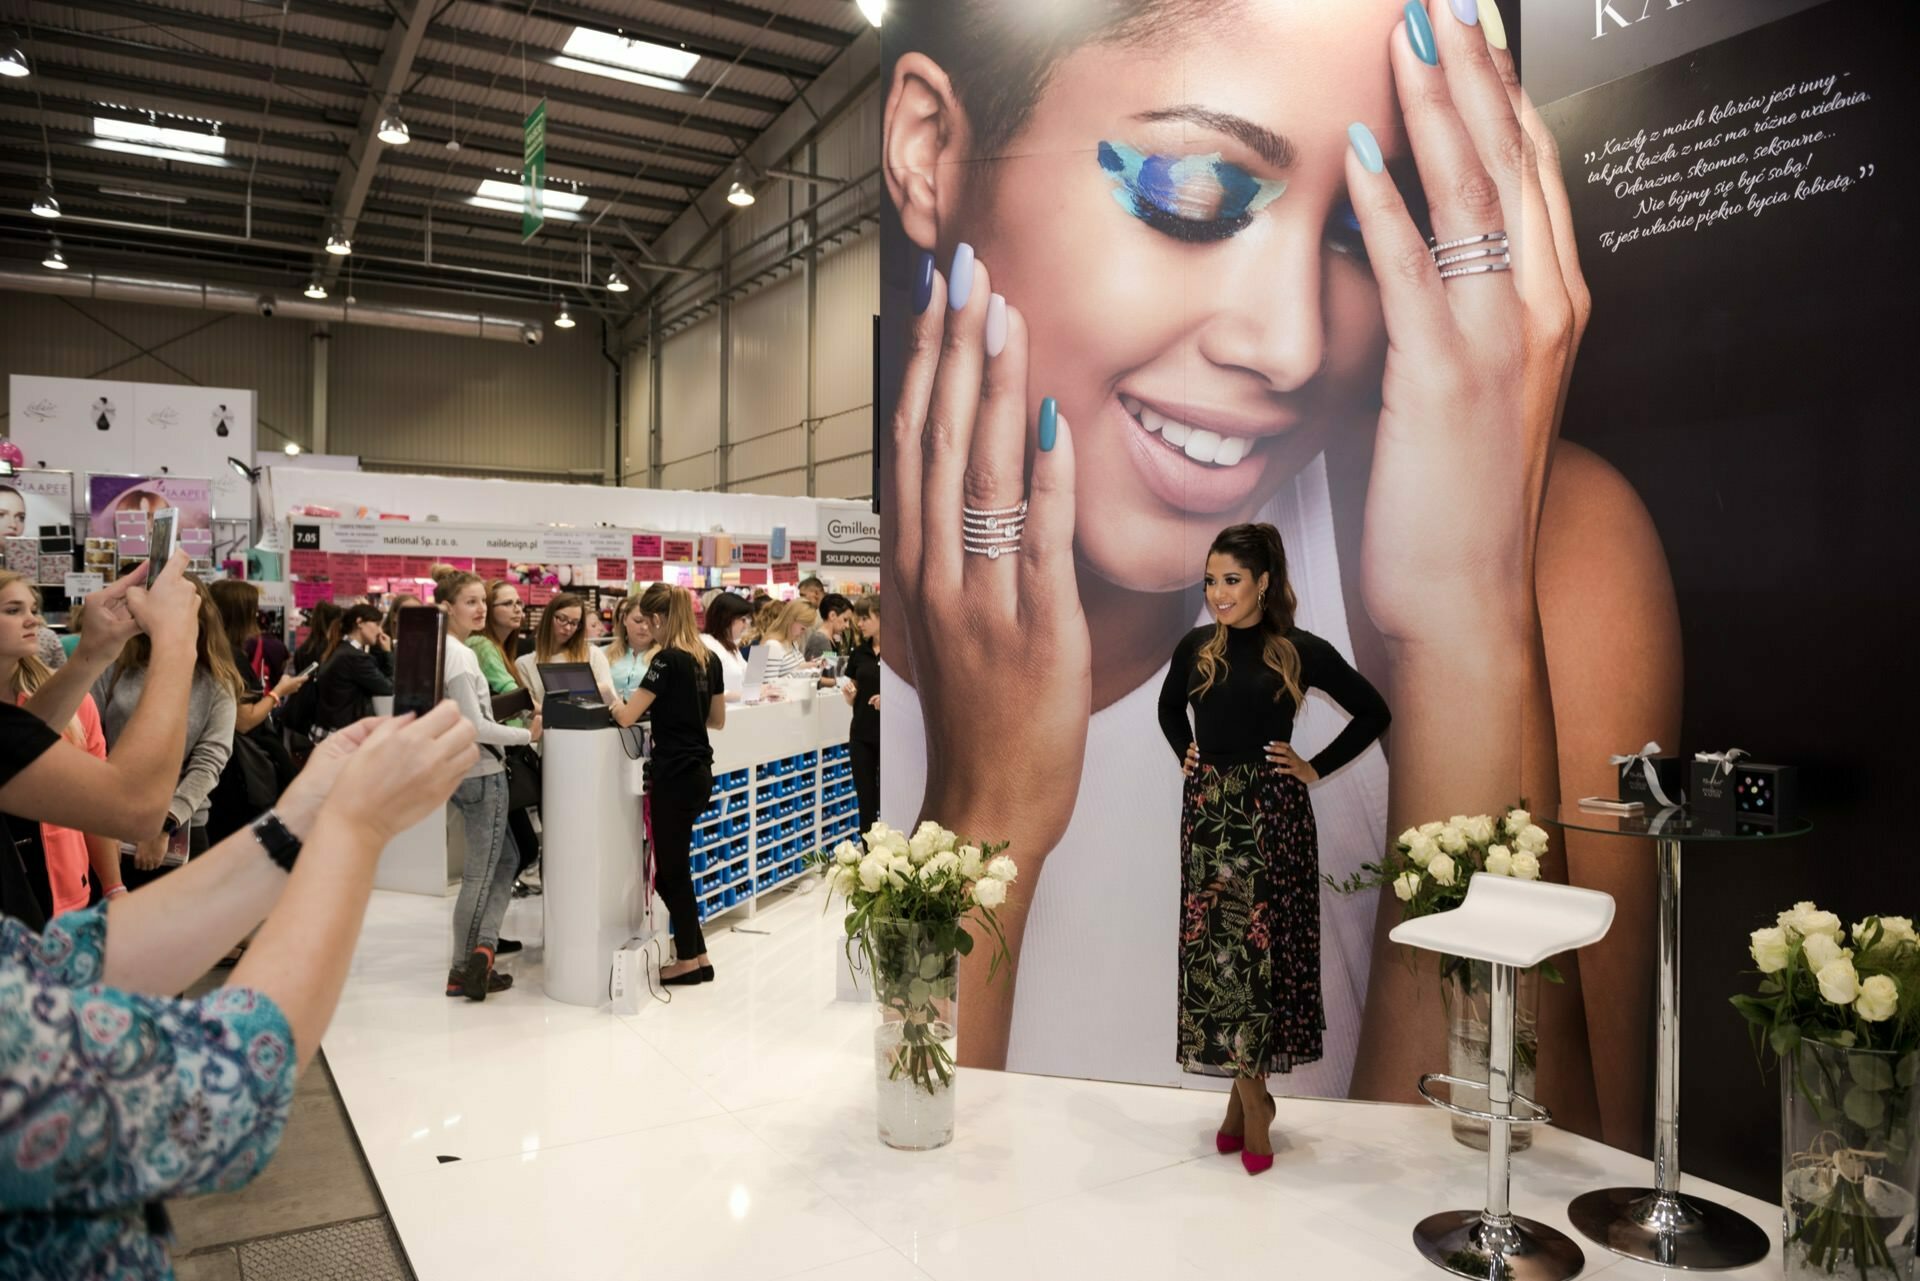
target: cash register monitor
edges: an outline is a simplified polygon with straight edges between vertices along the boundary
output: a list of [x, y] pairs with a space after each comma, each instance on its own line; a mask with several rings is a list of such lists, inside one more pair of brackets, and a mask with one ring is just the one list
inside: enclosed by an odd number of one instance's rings
[[592, 666], [587, 663], [550, 663], [539, 665], [539, 675], [547, 698], [556, 698], [573, 702], [598, 702], [602, 700]]

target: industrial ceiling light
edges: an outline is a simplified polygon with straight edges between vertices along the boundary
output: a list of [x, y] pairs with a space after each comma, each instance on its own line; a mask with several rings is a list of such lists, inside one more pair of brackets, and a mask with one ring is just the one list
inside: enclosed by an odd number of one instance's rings
[[11, 78], [21, 78], [30, 75], [30, 67], [26, 57], [20, 48], [12, 42], [10, 38], [0, 43], [0, 77]]
[[630, 287], [617, 269], [610, 271], [607, 286], [608, 291], [612, 293], [623, 293], [628, 292]]
[[556, 328], [569, 329], [575, 327], [575, 322], [568, 310], [566, 304], [562, 301], [558, 314], [555, 319], [554, 324]]
[[290, 456], [297, 456], [302, 452], [301, 447], [297, 442], [289, 441], [284, 445], [284, 452]]
[[736, 179], [731, 185], [727, 197], [728, 203], [741, 208], [751, 207], [755, 202], [755, 195], [749, 187], [741, 181]]
[[327, 290], [318, 278], [313, 278], [303, 291], [305, 297], [316, 300], [324, 300], [327, 296]]
[[352, 254], [352, 242], [345, 232], [343, 224], [337, 220], [332, 225], [325, 243], [325, 249], [330, 255], [345, 256]]
[[378, 139], [389, 146], [404, 146], [410, 142], [410, 131], [396, 102], [385, 114], [380, 121], [377, 133]]
[[51, 270], [64, 271], [69, 269], [69, 265], [63, 256], [61, 243], [57, 237], [53, 237], [49, 252], [42, 261], [42, 266]]
[[55, 219], [61, 217], [61, 208], [55, 196], [52, 179], [48, 177], [43, 182], [30, 207], [33, 214], [42, 218]]
[[857, 4], [860, 11], [869, 21], [871, 25], [877, 28], [881, 26], [885, 10], [885, 0], [857, 0]]

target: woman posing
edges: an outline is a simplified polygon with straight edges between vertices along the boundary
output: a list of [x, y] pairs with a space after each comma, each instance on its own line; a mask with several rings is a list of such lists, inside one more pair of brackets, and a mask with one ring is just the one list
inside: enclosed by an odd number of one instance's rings
[[723, 590], [717, 593], [708, 604], [705, 615], [705, 625], [701, 635], [702, 642], [720, 661], [725, 677], [725, 694], [728, 701], [737, 703], [745, 696], [744, 683], [747, 664], [741, 646], [750, 625], [752, 609], [747, 601], [734, 593]]
[[[1273, 1105], [1264, 1078], [1320, 1059], [1326, 1022], [1320, 988], [1319, 847], [1308, 786], [1350, 762], [1384, 733], [1390, 719], [1385, 701], [1331, 644], [1295, 626], [1296, 601], [1280, 536], [1272, 525], [1241, 524], [1218, 534], [1206, 558], [1204, 589], [1214, 624], [1193, 630], [1177, 646], [1158, 699], [1160, 726], [1185, 773], [1180, 844], [1182, 919], [1176, 1056], [1186, 1073], [1234, 1077], [1234, 1091], [1217, 1141], [1220, 1152], [1241, 1151], [1249, 1174], [1271, 1167]], [[1310, 688], [1324, 691], [1352, 716], [1328, 747], [1306, 761], [1290, 746], [1294, 718]]]
[[879, 596], [867, 596], [852, 606], [860, 641], [850, 653], [843, 689], [852, 710], [849, 741], [849, 760], [858, 803], [860, 831], [865, 834], [879, 818], [880, 786], [880, 757], [881, 609]]
[[610, 645], [609, 673], [619, 702], [630, 698], [646, 674], [657, 646], [649, 621], [640, 606], [642, 598], [636, 594], [621, 599], [614, 612], [614, 635]]
[[[96, 888], [104, 898], [124, 893], [117, 840], [43, 822], [38, 827], [43, 867], [27, 866], [32, 889], [43, 919], [87, 907]], [[34, 586], [17, 573], [0, 569], [0, 691], [11, 704], [22, 705], [52, 674], [37, 656], [40, 634], [47, 630], [39, 611], [40, 599]], [[84, 696], [74, 717], [64, 727], [64, 738], [96, 758], [105, 761], [108, 752], [98, 712], [92, 696]], [[27, 853], [23, 833], [31, 825], [15, 819], [14, 836], [21, 841], [22, 855]]]
[[491, 708], [492, 694], [470, 641], [487, 626], [489, 611], [487, 586], [474, 574], [456, 571], [442, 577], [434, 595], [447, 613], [444, 694], [474, 726], [481, 751], [450, 798], [450, 807], [464, 828], [466, 854], [453, 922], [453, 948], [445, 994], [478, 1001], [512, 986], [511, 976], [494, 972], [494, 961], [498, 954], [519, 950], [520, 943], [500, 940], [499, 929], [511, 900], [517, 858], [507, 819], [508, 798], [502, 748], [538, 742], [542, 723], [536, 713], [528, 730], [496, 723]]
[[[160, 830], [138, 844], [122, 862], [123, 883], [132, 891], [162, 875], [169, 845], [183, 831], [189, 858], [208, 849], [209, 799], [230, 756], [239, 702], [245, 688], [213, 598], [205, 586], [190, 579], [200, 603], [200, 618], [188, 711], [186, 749], [172, 803]], [[110, 755], [141, 700], [152, 655], [152, 640], [144, 633], [131, 638], [117, 660], [97, 680], [91, 693], [100, 713], [107, 747]]]
[[586, 621], [589, 612], [582, 597], [564, 593], [553, 598], [545, 608], [535, 632], [533, 650], [517, 659], [515, 666], [521, 682], [531, 692], [537, 708], [544, 699], [544, 688], [538, 666], [549, 663], [586, 663], [590, 665], [602, 699], [610, 706], [618, 701], [607, 657], [599, 648], [590, 643]]
[[670, 912], [677, 961], [661, 970], [664, 984], [689, 985], [714, 980], [714, 970], [706, 953], [690, 866], [692, 827], [711, 800], [713, 751], [707, 731], [725, 727], [724, 676], [719, 658], [701, 644], [687, 590], [667, 584], [652, 584], [639, 599], [639, 608], [660, 645], [635, 692], [612, 710], [615, 722], [625, 728], [650, 715], [653, 748], [649, 763], [649, 794], [657, 887]]
[[315, 677], [317, 685], [315, 728], [331, 734], [374, 714], [374, 698], [394, 694], [392, 640], [385, 632], [381, 611], [371, 604], [357, 604], [346, 610], [341, 619], [341, 640]]
[[[1679, 721], [1679, 639], [1669, 573], [1648, 513], [1612, 467], [1556, 435], [1588, 302], [1553, 140], [1520, 90], [1495, 2], [1107, 0], [1035, 10], [1014, 0], [958, 0], [901, 12], [884, 112], [882, 162], [901, 250], [919, 250], [916, 274], [886, 305], [906, 317], [884, 458], [888, 590], [904, 592], [889, 662], [915, 686], [896, 702], [892, 728], [906, 745], [888, 769], [902, 812], [1013, 843], [1041, 874], [1022, 878], [1004, 920], [1018, 959], [1017, 985], [984, 986], [985, 964], [962, 967], [969, 1061], [1058, 1073], [1167, 1080], [1164, 1012], [1179, 999], [1156, 956], [1178, 936], [1171, 874], [1142, 828], [1173, 834], [1180, 822], [1147, 728], [1167, 655], [1200, 615], [1191, 564], [1222, 524], [1261, 519], [1284, 531], [1301, 597], [1299, 618], [1389, 693], [1399, 716], [1391, 764], [1372, 748], [1313, 791], [1326, 869], [1338, 878], [1382, 854], [1390, 833], [1435, 816], [1607, 791], [1616, 744], [1670, 741]], [[1571, 838], [1565, 876], [1614, 894], [1624, 923], [1543, 996], [1543, 1098], [1577, 1131], [1636, 1143], [1644, 1099], [1654, 914], [1651, 864]], [[1405, 1099], [1443, 1045], [1440, 1006], [1409, 966], [1386, 963], [1390, 900], [1333, 902], [1321, 982], [1330, 1020], [1325, 1058], [1289, 1084], [1311, 1092]], [[967, 554], [967, 510], [1014, 509], [1030, 499], [1018, 555]], [[1443, 277], [1427, 240], [1476, 242], [1454, 266], [1505, 268]], [[1302, 746], [1333, 737], [1332, 709], [1316, 704], [1295, 725]], [[1138, 1017], [1099, 1002], [1092, 983], [1140, 993]]]

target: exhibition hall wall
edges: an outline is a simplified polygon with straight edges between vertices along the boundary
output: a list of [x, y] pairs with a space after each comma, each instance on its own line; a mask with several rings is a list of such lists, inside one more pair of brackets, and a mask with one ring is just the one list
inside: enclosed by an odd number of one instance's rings
[[[1459, 381], [1441, 364], [1410, 368], [1346, 201], [1347, 124], [1368, 122], [1423, 231], [1424, 199], [1387, 58], [1400, 4], [1194, 6], [1097, 0], [1035, 12], [1010, 0], [905, 0], [886, 24], [881, 376], [888, 613], [884, 814], [895, 825], [969, 817], [923, 810], [924, 797], [1000, 791], [1043, 817], [1017, 836], [1029, 906], [1003, 1043], [970, 1012], [962, 1059], [1018, 1071], [1192, 1086], [1175, 1061], [1181, 773], [1154, 717], [1168, 654], [1206, 614], [1197, 589], [1208, 543], [1228, 523], [1271, 521], [1285, 541], [1301, 627], [1328, 641], [1385, 694], [1397, 717], [1387, 740], [1312, 788], [1322, 870], [1339, 880], [1380, 855], [1403, 827], [1526, 800], [1538, 812], [1617, 789], [1613, 753], [1747, 750], [1755, 760], [1799, 766], [1811, 837], [1689, 853], [1682, 1027], [1688, 1170], [1769, 1197], [1777, 1194], [1776, 1097], [1727, 998], [1750, 986], [1747, 934], [1806, 897], [1847, 917], [1909, 912], [1920, 895], [1896, 810], [1916, 557], [1904, 482], [1917, 460], [1899, 350], [1914, 253], [1906, 224], [1914, 186], [1895, 132], [1912, 117], [1914, 20], [1906, 9], [1854, 1], [1507, 4], [1505, 29], [1554, 138], [1591, 317], [1558, 421], [1510, 402], [1528, 435], [1421, 400], [1428, 436], [1390, 430], [1395, 405]], [[1027, 368], [1028, 464], [1044, 396], [1069, 424], [1076, 490], [1071, 608], [975, 687], [963, 654], [1019, 570], [991, 579], [968, 564], [963, 612], [914, 594], [918, 559], [949, 505], [923, 488], [921, 420], [900, 408], [923, 251], [946, 277], [964, 241], [1007, 301]], [[1566, 835], [1554, 827], [1548, 875], [1608, 890], [1620, 905], [1615, 931], [1542, 997], [1540, 1095], [1573, 1128], [1642, 1151], [1650, 1113], [1656, 896], [1651, 844]], [[1445, 1070], [1438, 983], [1383, 943], [1398, 904], [1325, 890], [1319, 906], [1326, 1054], [1271, 1084], [1276, 1092], [1413, 1099], [1415, 1072]], [[1452, 724], [1431, 722], [1410, 648], [1471, 666], [1488, 597], [1538, 619], [1537, 647], [1508, 665], [1505, 691]], [[1254, 193], [1200, 231], [1144, 215], [1137, 157], [1199, 160]], [[1228, 415], [1258, 440], [1241, 461], [1211, 467], [1175, 457], [1137, 411], [1143, 401]], [[1449, 597], [1420, 588], [1489, 546], [1522, 570]], [[1310, 695], [1292, 742], [1308, 757], [1345, 723], [1342, 709]], [[984, 743], [1001, 725], [982, 699], [1029, 708], [1030, 741]], [[1552, 466], [1537, 509], [1524, 486], [1534, 454]], [[1414, 790], [1447, 766], [1458, 800]], [[1508, 219], [1517, 255], [1543, 227]]]

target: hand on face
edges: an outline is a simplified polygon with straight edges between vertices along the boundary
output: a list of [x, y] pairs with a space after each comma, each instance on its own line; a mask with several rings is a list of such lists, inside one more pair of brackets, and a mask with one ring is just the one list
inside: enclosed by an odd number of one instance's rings
[[[1091, 651], [1073, 565], [1074, 459], [1071, 431], [1049, 400], [1041, 407], [1030, 476], [1026, 463], [1029, 415], [1026, 327], [1018, 312], [992, 293], [988, 269], [961, 245], [950, 286], [929, 258], [922, 263], [921, 312], [912, 320], [911, 352], [893, 421], [886, 484], [894, 522], [887, 581], [904, 599], [892, 616], [906, 620], [911, 668], [919, 686], [928, 739], [941, 745], [928, 781], [926, 808], [955, 824], [999, 817], [962, 813], [1019, 794], [1028, 848], [1048, 850], [1064, 831], [1077, 795], [1091, 702]], [[988, 527], [964, 511], [1014, 509], [1029, 498], [1023, 528]], [[970, 553], [968, 545], [996, 550], [997, 555]]]
[[[1489, 45], [1484, 26], [1467, 25], [1437, 2], [1430, 16], [1414, 7], [1390, 40], [1390, 61], [1439, 244], [1505, 232], [1512, 270], [1476, 270], [1506, 264], [1499, 243], [1482, 241], [1453, 250], [1461, 276], [1443, 280], [1440, 267], [1405, 270], [1429, 253], [1393, 182], [1381, 172], [1372, 135], [1356, 125], [1347, 172], [1355, 208], [1378, 279], [1390, 342], [1361, 555], [1363, 596], [1375, 624], [1391, 640], [1449, 633], [1448, 619], [1525, 627], [1532, 615], [1532, 553], [1547, 469], [1565, 389], [1590, 308], [1553, 139], [1520, 88], [1510, 54]], [[1462, 494], [1484, 495], [1466, 520], [1456, 506]]]

